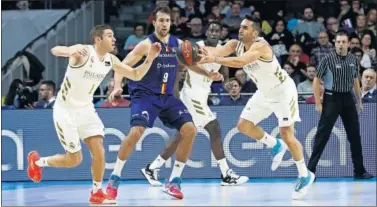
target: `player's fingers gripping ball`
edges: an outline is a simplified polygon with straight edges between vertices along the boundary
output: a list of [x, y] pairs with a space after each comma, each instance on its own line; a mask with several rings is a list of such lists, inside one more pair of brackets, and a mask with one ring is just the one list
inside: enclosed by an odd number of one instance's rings
[[199, 50], [199, 48], [196, 44], [194, 45], [189, 41], [186, 40], [179, 45], [178, 50], [176, 54], [176, 56], [181, 63], [188, 66], [192, 66], [197, 64], [199, 58], [198, 54]]

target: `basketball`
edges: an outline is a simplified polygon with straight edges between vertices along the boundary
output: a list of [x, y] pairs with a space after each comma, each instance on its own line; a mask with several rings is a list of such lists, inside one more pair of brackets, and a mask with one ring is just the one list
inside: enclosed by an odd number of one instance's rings
[[186, 40], [180, 44], [177, 51], [176, 56], [178, 59], [182, 64], [190, 66], [195, 65], [198, 60], [198, 49], [199, 49], [197, 45], [192, 45], [192, 43], [191, 42]]

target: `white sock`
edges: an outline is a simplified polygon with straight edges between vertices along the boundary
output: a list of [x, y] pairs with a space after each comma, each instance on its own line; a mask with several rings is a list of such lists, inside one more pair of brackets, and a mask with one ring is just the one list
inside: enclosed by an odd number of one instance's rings
[[268, 148], [270, 148], [274, 147], [277, 143], [277, 139], [274, 137], [273, 137], [265, 132], [264, 135], [264, 137], [258, 141], [260, 142], [267, 145]]
[[153, 161], [149, 167], [150, 169], [154, 169], [159, 168], [166, 162], [165, 158], [164, 160], [159, 154], [158, 157]]
[[120, 160], [117, 156], [117, 159], [113, 172], [111, 173], [120, 177], [122, 169], [123, 169], [123, 167], [125, 164], [127, 160]]
[[221, 172], [224, 178], [225, 177], [227, 176], [227, 171], [229, 168], [228, 164], [227, 163], [226, 158], [224, 158], [222, 159], [217, 161], [219, 165]]
[[41, 157], [39, 160], [35, 161], [35, 164], [40, 167], [45, 167], [49, 166], [47, 161], [48, 159], [48, 157]]
[[295, 163], [297, 167], [299, 173], [299, 177], [307, 177], [308, 175], [308, 171], [305, 163], [304, 158], [298, 161], [295, 161]]
[[186, 164], [179, 161], [175, 161], [174, 165], [169, 181], [170, 181], [174, 180], [172, 179], [176, 177], [181, 177], [181, 175], [183, 171], [185, 165]]
[[99, 190], [102, 189], [102, 182], [99, 182], [93, 181], [93, 185], [92, 190], [93, 188], [93, 193], [95, 193]]

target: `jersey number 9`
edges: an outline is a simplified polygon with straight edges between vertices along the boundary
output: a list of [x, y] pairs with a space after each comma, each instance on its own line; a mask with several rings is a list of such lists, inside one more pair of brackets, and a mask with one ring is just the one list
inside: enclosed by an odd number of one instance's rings
[[170, 75], [166, 72], [163, 77], [163, 83], [166, 83], [168, 80], [168, 76]]

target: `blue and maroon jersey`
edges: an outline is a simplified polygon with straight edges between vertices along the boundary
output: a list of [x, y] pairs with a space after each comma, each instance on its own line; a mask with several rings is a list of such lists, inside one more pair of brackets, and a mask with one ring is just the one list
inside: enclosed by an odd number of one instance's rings
[[176, 52], [179, 45], [178, 38], [172, 35], [169, 36], [169, 39], [167, 44], [161, 42], [155, 35], [155, 33], [151, 33], [148, 37], [151, 43], [159, 42], [161, 44], [162, 48], [161, 52], [157, 58], [153, 62], [150, 69], [144, 77], [139, 81], [129, 81], [129, 91], [131, 96], [139, 94], [154, 94], [156, 95], [161, 94], [174, 95], [174, 87], [175, 81], [179, 66], [178, 61], [176, 57]]

